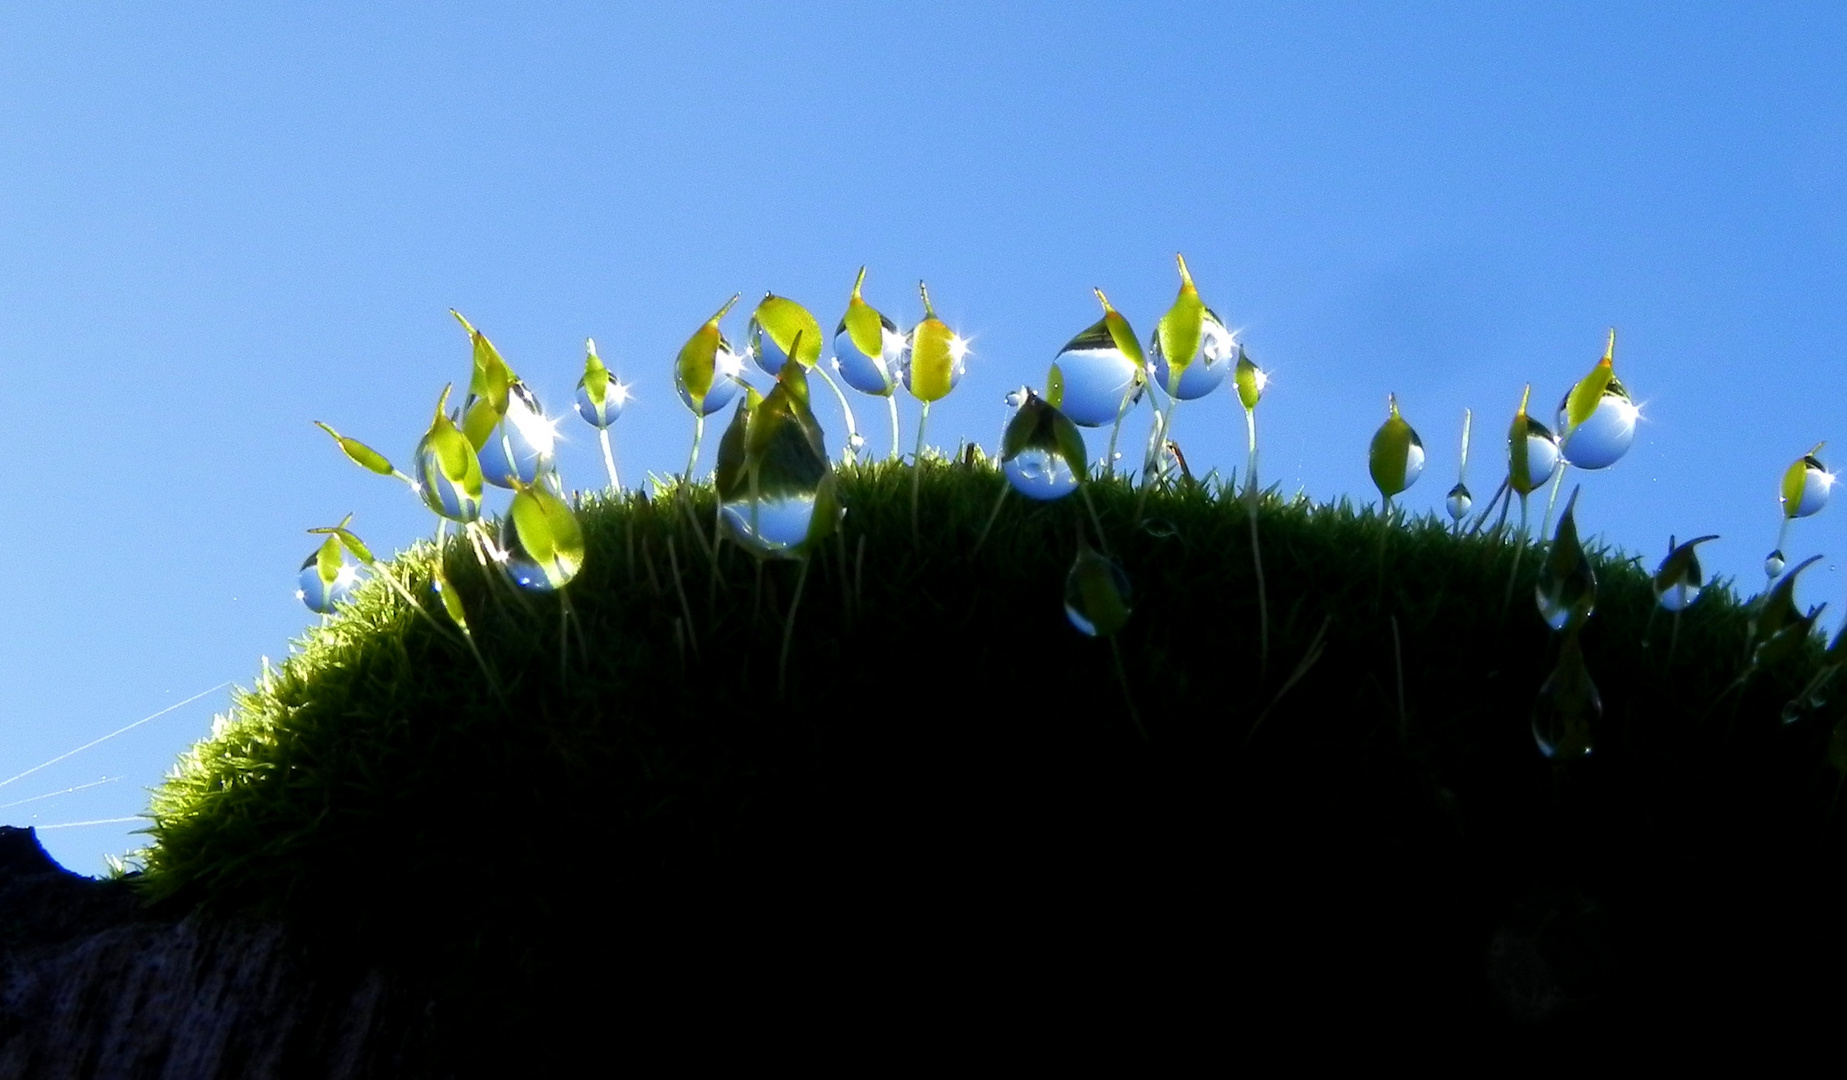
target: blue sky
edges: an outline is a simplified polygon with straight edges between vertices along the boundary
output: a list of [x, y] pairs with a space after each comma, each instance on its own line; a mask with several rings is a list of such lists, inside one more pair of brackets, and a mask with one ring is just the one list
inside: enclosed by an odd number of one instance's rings
[[[1777, 528], [1776, 477], [1818, 440], [1847, 456], [1847, 75], [1847, 11], [1836, 5], [1390, 5], [913, 4], [491, 8], [462, 5], [92, 5], [0, 12], [0, 401], [12, 431], [15, 522], [0, 538], [13, 583], [0, 610], [0, 781], [277, 657], [313, 618], [293, 597], [295, 569], [315, 544], [303, 531], [345, 515], [375, 548], [398, 549], [434, 523], [400, 486], [353, 468], [310, 423], [323, 419], [404, 463], [443, 384], [467, 377], [468, 348], [446, 309], [467, 313], [554, 411], [566, 407], [588, 335], [638, 396], [614, 432], [627, 483], [681, 467], [691, 430], [668, 367], [681, 341], [733, 291], [747, 298], [725, 327], [739, 341], [749, 303], [768, 289], [804, 301], [831, 328], [863, 263], [869, 300], [908, 326], [922, 277], [946, 320], [975, 339], [970, 375], [932, 415], [933, 442], [997, 441], [1008, 388], [1040, 381], [1056, 349], [1099, 315], [1088, 290], [1101, 285], [1145, 338], [1174, 294], [1173, 252], [1185, 251], [1203, 293], [1274, 377], [1260, 412], [1265, 477], [1316, 497], [1372, 498], [1365, 449], [1393, 391], [1431, 456], [1406, 505], [1434, 509], [1453, 480], [1462, 409], [1477, 411], [1471, 486], [1485, 496], [1503, 469], [1499, 442], [1525, 383], [1547, 407], [1600, 356], [1606, 326], [1619, 327], [1618, 369], [1648, 418], [1626, 460], [1583, 481], [1582, 528], [1655, 561], [1670, 534], [1720, 533], [1707, 565], [1754, 590]], [[0, 803], [120, 779], [3, 811], [7, 822], [45, 826], [127, 816], [227, 700], [223, 691], [0, 789]], [[1175, 433], [1192, 461], [1231, 467], [1241, 457], [1242, 420], [1223, 393], [1182, 408]], [[84, 873], [137, 843], [134, 822], [45, 830], [51, 852]], [[562, 472], [572, 487], [603, 483], [592, 430], [570, 419]], [[1842, 552], [1842, 507], [1794, 526], [1790, 555]], [[1804, 579], [1803, 601], [1847, 608], [1831, 557]], [[861, 424], [882, 450], [878, 410], [865, 398]]]

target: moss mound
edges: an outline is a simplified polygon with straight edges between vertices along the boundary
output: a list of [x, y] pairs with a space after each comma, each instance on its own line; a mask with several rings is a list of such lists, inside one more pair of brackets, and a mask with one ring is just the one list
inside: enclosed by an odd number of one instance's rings
[[[1431, 519], [1387, 527], [1372, 511], [1266, 499], [1259, 522], [1270, 631], [1265, 665], [1246, 504], [1196, 484], [1154, 493], [1142, 510], [1125, 484], [1092, 484], [1096, 520], [1135, 590], [1118, 673], [1110, 644], [1076, 634], [1061, 607], [1084, 504], [1007, 501], [979, 553], [971, 554], [1002, 482], [988, 465], [928, 462], [913, 534], [910, 468], [887, 464], [843, 470], [844, 528], [804, 570], [713, 543], [710, 488], [584, 502], [587, 563], [567, 598], [515, 593], [453, 542], [443, 555], [487, 667], [376, 583], [249, 692], [158, 794], [144, 886], [160, 902], [281, 911], [339, 956], [387, 958], [432, 984], [462, 1047], [504, 1045], [543, 1028], [565, 1045], [583, 1016], [769, 1013], [816, 1025], [956, 1019], [970, 1031], [1029, 1001], [1076, 1019], [1156, 1011], [1177, 1030], [1235, 1016], [1554, 1033], [1803, 1008], [1803, 966], [1839, 960], [1819, 934], [1844, 899], [1828, 747], [1838, 710], [1818, 705], [1785, 724], [1784, 710], [1822, 663], [1818, 641], [1741, 684], [1750, 610], [1716, 587], [1672, 625], [1634, 561], [1598, 553], [1598, 604], [1582, 642], [1604, 706], [1591, 757], [1559, 767], [1535, 752], [1530, 712], [1559, 648], [1532, 608], [1536, 554], [1510, 543], [1451, 534]], [[426, 596], [433, 548], [422, 545], [392, 564], [405, 585]]]

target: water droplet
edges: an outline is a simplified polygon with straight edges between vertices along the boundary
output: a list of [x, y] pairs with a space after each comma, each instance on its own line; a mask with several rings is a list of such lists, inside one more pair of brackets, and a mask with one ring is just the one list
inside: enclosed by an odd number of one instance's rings
[[308, 557], [301, 566], [297, 596], [309, 609], [320, 614], [331, 614], [338, 604], [348, 600], [362, 580], [359, 567], [348, 560], [337, 539], [330, 536], [323, 546]]
[[1826, 505], [1835, 479], [1815, 455], [1821, 448], [1819, 444], [1812, 452], [1792, 465], [1786, 471], [1779, 494], [1784, 514], [1790, 519], [1814, 515]]
[[1086, 458], [1081, 432], [1059, 410], [1028, 390], [1027, 397], [1003, 432], [1001, 462], [1003, 473], [1014, 489], [1029, 498], [1043, 501], [1061, 498], [1076, 490]]
[[1005, 404], [1011, 408], [1018, 409], [1024, 404], [1031, 391], [1023, 387], [1016, 390], [1010, 391], [1005, 397]]
[[1625, 454], [1633, 442], [1640, 410], [1631, 400], [1619, 381], [1612, 379], [1589, 418], [1574, 427], [1569, 423], [1568, 410], [1569, 393], [1560, 403], [1558, 414], [1558, 429], [1565, 433], [1560, 444], [1560, 451], [1565, 460], [1575, 467], [1587, 470], [1603, 469], [1613, 464]]
[[1468, 515], [1472, 506], [1472, 497], [1467, 487], [1461, 483], [1457, 483], [1449, 492], [1445, 500], [1445, 510], [1454, 521], [1459, 522]]
[[499, 487], [510, 488], [516, 483], [530, 485], [552, 465], [556, 436], [554, 423], [546, 418], [537, 399], [525, 385], [516, 381], [509, 388], [507, 413], [491, 431], [478, 453], [484, 481]]
[[1373, 436], [1369, 453], [1369, 467], [1372, 478], [1384, 498], [1388, 499], [1408, 489], [1420, 475], [1425, 459], [1425, 453], [1417, 433], [1401, 416], [1394, 395], [1388, 395], [1389, 416]]
[[953, 331], [935, 315], [926, 289], [920, 281], [919, 289], [925, 305], [925, 316], [908, 335], [909, 346], [903, 354], [899, 368], [900, 379], [907, 390], [920, 401], [931, 402], [941, 399], [953, 390], [966, 371], [966, 357], [969, 351], [969, 341]]
[[876, 396], [888, 396], [896, 385], [896, 372], [904, 366], [909, 349], [909, 340], [892, 321], [865, 302], [861, 294], [865, 273], [862, 266], [849, 302], [848, 310], [839, 323], [833, 339], [835, 369], [849, 385], [862, 392]]
[[865, 447], [866, 441], [863, 436], [856, 432], [850, 435], [848, 441], [848, 450], [855, 455]]
[[721, 350], [713, 382], [704, 399], [703, 408], [696, 405], [681, 376], [676, 371], [676, 389], [681, 399], [689, 410], [709, 416], [728, 406], [734, 401], [745, 385], [739, 376], [742, 369], [742, 357], [737, 354]]
[[1179, 530], [1175, 524], [1167, 519], [1157, 518], [1149, 518], [1142, 523], [1141, 529], [1149, 535], [1159, 539], [1167, 539], [1178, 535]]
[[1554, 630], [1574, 629], [1588, 619], [1594, 609], [1596, 596], [1596, 579], [1594, 570], [1579, 541], [1574, 512], [1578, 492], [1575, 488], [1558, 525], [1555, 536], [1539, 569], [1535, 593], [1538, 609], [1545, 622]]
[[1072, 625], [1087, 636], [1111, 636], [1124, 626], [1130, 614], [1131, 589], [1127, 575], [1118, 565], [1085, 544], [1080, 550], [1067, 577], [1065, 592], [1065, 612]]
[[[1231, 370], [1238, 350], [1234, 336], [1208, 308], [1204, 313], [1200, 328], [1199, 346], [1192, 359], [1181, 371], [1174, 396], [1181, 400], [1190, 400], [1205, 396], [1217, 387]], [[1165, 391], [1170, 387], [1170, 365], [1162, 350], [1160, 336], [1157, 332], [1151, 341], [1147, 375]]]
[[1528, 424], [1528, 434], [1525, 440], [1526, 466], [1529, 485], [1523, 493], [1528, 493], [1542, 486], [1550, 479], [1560, 460], [1559, 448], [1556, 439], [1545, 426], [1529, 419]]
[[816, 506], [816, 497], [810, 494], [792, 494], [784, 497], [756, 499], [742, 498], [721, 504], [721, 516], [734, 537], [749, 550], [764, 556], [790, 556], [807, 539]]
[[1764, 569], [1767, 577], [1775, 578], [1783, 572], [1786, 564], [1785, 556], [1780, 549], [1771, 552], [1766, 558], [1764, 564]]
[[1588, 756], [1593, 750], [1592, 728], [1603, 712], [1600, 696], [1586, 669], [1575, 633], [1566, 636], [1557, 666], [1539, 690], [1532, 713], [1532, 732], [1539, 751], [1548, 759], [1563, 762]]
[[1003, 473], [1016, 491], [1035, 500], [1055, 500], [1071, 493], [1078, 486], [1078, 477], [1065, 460], [1054, 452], [1036, 449], [1027, 449], [1002, 464]]
[[477, 454], [465, 435], [443, 411], [449, 391], [446, 387], [437, 405], [431, 427], [419, 442], [413, 454], [419, 494], [432, 511], [447, 519], [465, 523], [479, 518], [483, 478]]
[[580, 379], [575, 392], [575, 407], [580, 417], [593, 426], [603, 430], [610, 427], [620, 415], [629, 400], [630, 394], [629, 387], [610, 376], [605, 385], [601, 405], [592, 400], [585, 379]]
[[1140, 401], [1144, 391], [1143, 381], [1138, 379], [1138, 364], [1113, 343], [1106, 322], [1100, 322], [1066, 345], [1053, 361], [1063, 378], [1062, 410], [1072, 423], [1086, 427], [1097, 427], [1114, 422], [1122, 410]]
[[1703, 571], [1697, 559], [1696, 545], [1718, 538], [1709, 534], [1677, 545], [1671, 536], [1669, 553], [1657, 568], [1651, 580], [1652, 587], [1658, 602], [1663, 609], [1672, 612], [1682, 611], [1697, 599], [1703, 586]]

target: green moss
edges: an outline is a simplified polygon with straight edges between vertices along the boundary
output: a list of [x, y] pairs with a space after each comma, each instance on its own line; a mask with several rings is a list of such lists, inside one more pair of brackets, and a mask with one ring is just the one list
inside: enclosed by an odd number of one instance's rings
[[[1528, 551], [1505, 606], [1515, 547], [1487, 537], [1457, 537], [1430, 518], [1387, 528], [1371, 509], [1267, 500], [1259, 518], [1271, 628], [1269, 670], [1262, 664], [1246, 505], [1200, 485], [1154, 493], [1137, 524], [1137, 494], [1120, 481], [1090, 487], [1109, 549], [1134, 583], [1134, 614], [1120, 637], [1127, 686], [1150, 739], [1136, 733], [1106, 644], [1075, 633], [1061, 606], [1084, 503], [1031, 504], [1011, 497], [976, 558], [969, 556], [1003, 482], [988, 465], [928, 463], [921, 479], [921, 536], [912, 536], [909, 468], [885, 464], [842, 470], [846, 520], [808, 572], [781, 668], [799, 566], [758, 563], [729, 543], [709, 557], [714, 509], [709, 488], [583, 502], [587, 557], [564, 617], [558, 597], [515, 593], [451, 543], [446, 562], [492, 674], [376, 582], [238, 702], [223, 729], [191, 751], [156, 797], [144, 889], [166, 903], [277, 910], [346, 943], [532, 988], [588, 961], [634, 971], [640, 954], [733, 973], [766, 942], [795, 942], [846, 965], [847, 941], [880, 941], [882, 968], [1031, 953], [1036, 979], [1057, 980], [1081, 940], [1087, 971], [1132, 969], [1147, 949], [1244, 952], [1231, 967], [1275, 979], [1276, 1000], [1311, 999], [1327, 985], [1296, 981], [1304, 955], [1357, 972], [1399, 971], [1388, 1005], [1471, 1017], [1485, 994], [1481, 960], [1501, 918], [1539, 888], [1582, 889], [1623, 915], [1692, 894], [1673, 926], [1728, 900], [1732, 874], [1797, 890], [1791, 874], [1838, 865], [1839, 836], [1828, 828], [1838, 778], [1824, 763], [1835, 707], [1784, 725], [1781, 711], [1819, 665], [1821, 645], [1735, 686], [1746, 653], [1749, 611], [1723, 588], [1710, 589], [1673, 629], [1634, 559], [1595, 552], [1599, 602], [1582, 641], [1604, 704], [1592, 757], [1559, 769], [1536, 753], [1529, 715], [1558, 648], [1530, 599], [1540, 558]], [[421, 544], [392, 565], [412, 591], [426, 596], [432, 547]], [[1226, 934], [1233, 925], [1284, 935], [1296, 961]]]

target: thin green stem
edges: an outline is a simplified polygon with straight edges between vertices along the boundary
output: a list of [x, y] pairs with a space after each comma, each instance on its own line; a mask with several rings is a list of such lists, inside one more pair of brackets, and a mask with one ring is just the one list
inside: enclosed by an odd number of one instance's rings
[[852, 441], [858, 438], [863, 445], [863, 438], [860, 434], [856, 420], [847, 397], [838, 385], [827, 372], [823, 364], [818, 363], [811, 369], [819, 374], [836, 396], [843, 411], [849, 435], [849, 447], [852, 448]]
[[914, 541], [921, 541], [919, 501], [921, 474], [928, 416], [931, 402], [923, 401], [921, 407], [916, 447], [913, 459], [913, 480], [911, 494], [911, 512]]
[[1115, 636], [1111, 635], [1109, 641], [1117, 677], [1131, 719], [1144, 742], [1151, 742], [1133, 699], [1130, 689], [1120, 646]]
[[1008, 494], [1011, 489], [1011, 484], [1003, 480], [994, 506], [969, 554], [971, 562], [982, 548], [1004, 506]]
[[701, 413], [696, 415], [695, 424], [695, 433], [685, 473], [685, 482], [690, 486], [698, 458], [703, 434], [705, 416]]
[[797, 611], [802, 598], [811, 560], [805, 556], [800, 560], [801, 566], [793, 598], [786, 618], [778, 670], [778, 697], [786, 700], [786, 682], [787, 666], [793, 635]]
[[885, 396], [887, 401], [891, 428], [892, 442], [891, 458], [895, 460], [899, 458], [901, 453], [901, 438], [899, 416], [895, 393], [887, 393]]
[[613, 493], [622, 491], [607, 428], [599, 428], [599, 438], [604, 462], [610, 481], [610, 487]]

